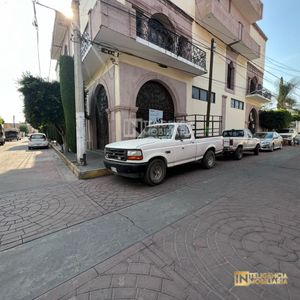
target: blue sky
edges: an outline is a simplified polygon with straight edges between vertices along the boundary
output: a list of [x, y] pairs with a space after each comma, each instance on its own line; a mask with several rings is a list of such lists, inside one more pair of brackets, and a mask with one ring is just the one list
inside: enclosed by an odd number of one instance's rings
[[[6, 122], [13, 122], [13, 115], [16, 115], [16, 122], [24, 121], [23, 110], [23, 102], [17, 89], [17, 81], [25, 71], [29, 71], [34, 75], [38, 75], [38, 71], [36, 37], [35, 29], [32, 25], [33, 17], [33, 11], [32, 0], [0, 0], [0, 24], [2, 41], [0, 49], [1, 65], [0, 80], [1, 84], [0, 95], [0, 114]], [[265, 87], [275, 92], [275, 83], [278, 79], [274, 76], [284, 76], [285, 81], [300, 75], [300, 40], [299, 36], [300, 24], [300, 0], [287, 0], [283, 1], [275, 0], [263, 0], [264, 6], [264, 19], [258, 23], [268, 37], [266, 56], [266, 70], [274, 75], [265, 72]], [[39, 26], [40, 40], [41, 76], [47, 78], [50, 74], [50, 78], [54, 78], [54, 70], [55, 62], [51, 62], [51, 71], [50, 68], [50, 48], [52, 35], [54, 14], [52, 10], [37, 6], [37, 17]], [[70, 4], [71, 0], [40, 0], [40, 2], [60, 10], [65, 10]], [[298, 88], [296, 97], [300, 100], [300, 88]], [[288, 65], [287, 69], [283, 69], [279, 64]], [[298, 72], [291, 70], [292, 68], [298, 70]]]
[[[258, 24], [264, 31], [268, 38], [266, 53], [266, 64], [265, 79], [264, 86], [272, 90], [275, 90], [274, 84], [270, 82], [276, 82], [278, 79], [274, 75], [279, 76], [277, 77], [283, 76], [284, 80], [289, 80], [296, 77], [300, 78], [300, 39], [299, 35], [300, 25], [300, 1], [296, 0], [287, 0], [283, 1], [269, 0], [263, 0], [264, 8], [264, 13], [263, 20], [258, 22]], [[300, 102], [300, 87], [296, 92], [295, 96]], [[286, 68], [280, 67], [280, 64], [286, 65]]]

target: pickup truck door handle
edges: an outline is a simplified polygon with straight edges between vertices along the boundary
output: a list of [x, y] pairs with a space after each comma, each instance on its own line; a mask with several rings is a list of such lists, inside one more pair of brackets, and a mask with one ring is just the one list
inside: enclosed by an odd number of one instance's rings
[[172, 152], [170, 151], [165, 151], [166, 154], [170, 154]]

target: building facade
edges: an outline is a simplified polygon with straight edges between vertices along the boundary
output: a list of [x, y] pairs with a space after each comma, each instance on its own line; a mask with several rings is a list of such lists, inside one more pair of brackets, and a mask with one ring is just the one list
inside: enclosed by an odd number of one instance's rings
[[[267, 38], [256, 23], [262, 18], [263, 6], [260, 0], [84, 0], [80, 4], [82, 43], [83, 78], [87, 92], [86, 109], [86, 123], [87, 145], [88, 149], [103, 149], [105, 144], [127, 138], [134, 138], [144, 124], [155, 117], [166, 121], [192, 114], [206, 114], [208, 94], [208, 70], [210, 58], [210, 48], [211, 38], [215, 39], [213, 70], [211, 115], [222, 116], [222, 129], [247, 128], [254, 132], [259, 129], [259, 109], [270, 100], [271, 94], [263, 88], [265, 47]], [[53, 31], [52, 58], [58, 60], [61, 54], [73, 55], [73, 48], [71, 38], [71, 24], [61, 15], [57, 15]]]

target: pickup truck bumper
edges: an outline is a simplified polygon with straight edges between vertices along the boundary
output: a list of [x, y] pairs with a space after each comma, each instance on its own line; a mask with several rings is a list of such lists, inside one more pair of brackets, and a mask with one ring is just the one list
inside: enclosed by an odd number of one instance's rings
[[104, 160], [104, 164], [106, 168], [110, 169], [113, 173], [126, 177], [131, 177], [136, 178], [141, 176], [141, 174], [145, 173], [146, 169], [147, 169], [148, 163], [138, 163], [118, 162], [105, 159]]
[[223, 148], [223, 152], [224, 154], [229, 153], [234, 153], [236, 149], [236, 148], [231, 147], [229, 146], [230, 147], [225, 147]]

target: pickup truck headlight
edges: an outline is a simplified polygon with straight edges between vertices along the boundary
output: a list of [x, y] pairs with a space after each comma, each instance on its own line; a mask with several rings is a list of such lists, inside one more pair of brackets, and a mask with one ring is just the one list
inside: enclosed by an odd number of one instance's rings
[[141, 160], [143, 159], [143, 155], [141, 150], [128, 150], [127, 153], [127, 159], [130, 160]]

